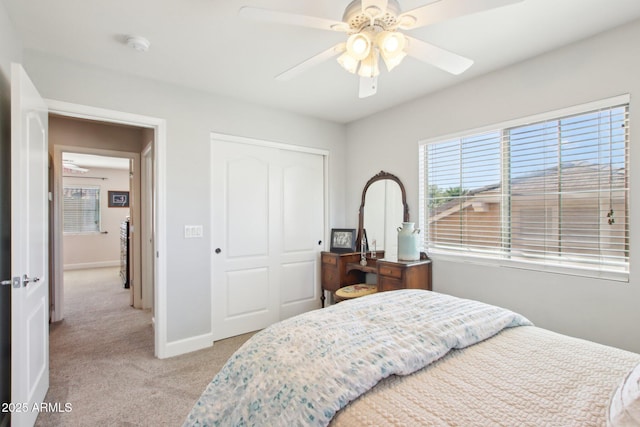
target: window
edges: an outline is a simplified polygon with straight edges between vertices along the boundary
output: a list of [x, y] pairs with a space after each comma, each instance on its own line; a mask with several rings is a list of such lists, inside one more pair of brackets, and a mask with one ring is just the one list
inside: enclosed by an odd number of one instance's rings
[[628, 206], [628, 97], [623, 97], [625, 103], [584, 106], [580, 108], [511, 123], [491, 131], [475, 132], [463, 136], [424, 143], [420, 146], [421, 166], [420, 170], [421, 228], [426, 229], [425, 244], [430, 252], [499, 259], [500, 263], [599, 277], [628, 280], [629, 259]]
[[88, 233], [100, 231], [100, 188], [96, 186], [64, 186], [63, 193], [63, 210], [64, 224], [63, 229], [64, 233]]

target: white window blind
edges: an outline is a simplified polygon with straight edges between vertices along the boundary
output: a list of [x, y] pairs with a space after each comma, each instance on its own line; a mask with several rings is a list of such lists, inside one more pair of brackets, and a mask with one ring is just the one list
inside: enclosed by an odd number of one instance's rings
[[495, 258], [505, 262], [560, 271], [567, 269], [575, 273], [599, 277], [628, 278], [629, 235], [628, 230], [628, 105], [624, 104], [523, 124], [514, 123], [498, 130], [433, 142], [420, 146], [421, 172], [422, 228], [428, 230], [425, 236], [425, 245], [429, 251]]
[[96, 186], [64, 186], [63, 191], [63, 216], [64, 220], [63, 231], [66, 233], [88, 233], [100, 231], [100, 188]]

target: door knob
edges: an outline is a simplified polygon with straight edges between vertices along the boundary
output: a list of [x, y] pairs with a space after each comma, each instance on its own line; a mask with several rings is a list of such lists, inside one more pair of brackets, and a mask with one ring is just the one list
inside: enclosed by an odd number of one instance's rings
[[221, 249], [220, 248], [216, 248], [215, 251], [216, 254], [220, 254], [221, 253]]
[[21, 282], [21, 280], [19, 276], [16, 276], [11, 279], [5, 280], [0, 281], [0, 285], [13, 285], [14, 288], [20, 288]]

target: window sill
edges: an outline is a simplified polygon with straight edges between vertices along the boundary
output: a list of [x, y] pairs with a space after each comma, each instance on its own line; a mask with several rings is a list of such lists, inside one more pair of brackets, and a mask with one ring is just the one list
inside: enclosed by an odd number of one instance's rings
[[63, 232], [63, 235], [66, 236], [82, 236], [97, 235], [108, 234], [103, 232], [97, 231], [93, 231], [91, 232]]
[[561, 274], [581, 277], [585, 277], [620, 282], [629, 282], [629, 271], [622, 271], [595, 269], [547, 264], [540, 262], [529, 262], [522, 260], [514, 260], [504, 259], [497, 255], [493, 256], [477, 254], [463, 254], [455, 252], [439, 250], [433, 250], [427, 254], [433, 259], [436, 265], [438, 260], [450, 262], [475, 264], [496, 267], [501, 267], [525, 270], [530, 270], [554, 274]]

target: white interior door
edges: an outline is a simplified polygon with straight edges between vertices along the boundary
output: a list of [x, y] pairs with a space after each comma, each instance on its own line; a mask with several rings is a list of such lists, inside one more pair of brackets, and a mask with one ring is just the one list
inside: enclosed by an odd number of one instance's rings
[[153, 173], [153, 149], [150, 144], [142, 154], [141, 176], [142, 175], [141, 207], [142, 223], [142, 271], [142, 308], [146, 309], [151, 308], [153, 313], [154, 268], [154, 244], [153, 240], [154, 228], [154, 203], [153, 196], [154, 192]]
[[277, 148], [214, 139], [212, 167], [212, 238], [214, 251], [212, 261], [213, 333], [216, 340], [263, 328], [283, 318], [319, 307], [319, 268], [318, 263], [324, 232], [324, 159], [322, 155], [290, 151]]
[[316, 154], [293, 151], [280, 150], [279, 162], [282, 173], [282, 188], [280, 196], [282, 203], [281, 234], [282, 247], [279, 254], [280, 260], [280, 319], [287, 318], [319, 307], [318, 303], [320, 295], [320, 268], [318, 264], [323, 246], [324, 226], [324, 157]]
[[213, 305], [213, 333], [216, 340], [263, 328], [279, 320], [278, 305], [277, 268], [270, 256], [272, 247], [277, 244], [270, 239], [274, 225], [273, 215], [279, 216], [278, 205], [269, 197], [278, 187], [278, 176], [271, 167], [273, 152], [267, 148], [214, 140], [213, 153], [213, 223], [213, 285], [212, 289]]
[[48, 286], [48, 144], [47, 136], [48, 124], [47, 107], [20, 64], [12, 64], [11, 93], [12, 171], [11, 175], [12, 247], [12, 344], [11, 358], [12, 364], [11, 401], [27, 410], [12, 412], [12, 426], [33, 426], [38, 414], [37, 407], [44, 400], [49, 384], [49, 354], [48, 327], [49, 319]]

